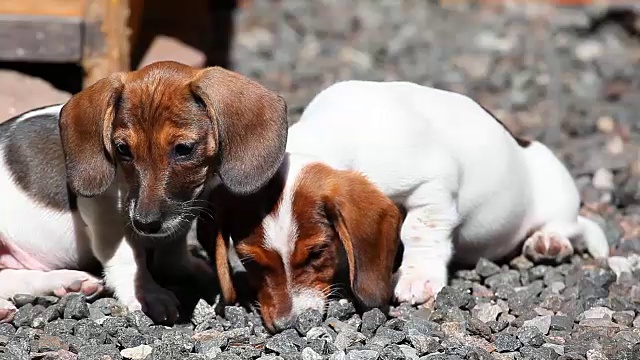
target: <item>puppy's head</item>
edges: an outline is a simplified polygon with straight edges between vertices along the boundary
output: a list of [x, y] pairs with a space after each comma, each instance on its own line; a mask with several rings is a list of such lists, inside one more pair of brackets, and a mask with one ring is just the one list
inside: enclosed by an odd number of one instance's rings
[[[236, 245], [237, 254], [243, 260], [251, 287], [255, 290], [266, 327], [271, 331], [277, 331], [292, 325], [298, 315], [308, 308], [324, 312], [327, 300], [332, 291], [339, 264], [339, 255], [343, 249], [347, 259], [351, 291], [365, 308], [384, 306], [390, 301], [393, 264], [398, 244], [401, 215], [396, 205], [363, 176], [355, 172], [335, 170], [324, 165], [315, 163], [304, 167], [293, 186], [286, 186], [277, 208], [262, 221], [262, 233]], [[222, 279], [223, 289], [230, 283], [230, 279]], [[217, 261], [217, 266], [227, 266], [225, 261]]]
[[199, 70], [174, 62], [158, 62], [131, 73], [115, 73], [72, 97], [61, 110], [60, 129], [70, 188], [79, 195], [89, 197], [101, 194], [110, 186], [117, 171], [121, 171], [129, 190], [126, 202], [126, 210], [135, 231], [143, 235], [164, 236], [172, 233], [172, 229], [185, 228], [183, 221], [191, 221], [197, 204], [193, 202], [215, 174], [232, 193], [245, 194], [256, 191], [273, 175], [284, 155], [287, 134], [286, 105], [281, 97], [242, 75], [216, 67]]

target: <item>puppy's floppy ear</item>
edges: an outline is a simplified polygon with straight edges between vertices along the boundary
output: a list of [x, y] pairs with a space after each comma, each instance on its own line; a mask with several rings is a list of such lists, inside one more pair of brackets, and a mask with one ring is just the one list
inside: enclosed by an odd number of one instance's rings
[[287, 107], [283, 98], [254, 81], [240, 74], [218, 67], [212, 67], [200, 71], [191, 85], [192, 92], [204, 102], [208, 115], [213, 122], [217, 138], [213, 139], [219, 147], [220, 165], [218, 172], [223, 184], [234, 193], [243, 195], [255, 192], [271, 178], [279, 166], [284, 156], [287, 137]]
[[63, 151], [65, 156], [68, 182], [72, 191], [82, 196], [91, 197], [104, 192], [112, 182], [115, 174], [115, 164], [112, 157], [111, 138], [112, 124], [117, 111], [116, 107], [124, 85], [125, 73], [115, 73], [101, 80], [75, 95], [64, 105], [61, 111], [59, 124]]
[[340, 175], [325, 198], [325, 209], [328, 219], [335, 229], [344, 247], [349, 263], [349, 272], [351, 287], [355, 295], [362, 304], [367, 307], [379, 307], [387, 305], [391, 297], [391, 282], [394, 260], [399, 242], [399, 231], [402, 219], [399, 208], [373, 184], [363, 176], [354, 172], [344, 171], [339, 171]]

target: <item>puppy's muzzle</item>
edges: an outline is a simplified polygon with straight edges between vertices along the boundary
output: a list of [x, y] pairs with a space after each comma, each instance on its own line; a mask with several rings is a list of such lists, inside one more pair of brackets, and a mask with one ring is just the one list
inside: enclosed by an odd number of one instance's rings
[[138, 212], [134, 213], [132, 220], [133, 225], [136, 230], [144, 234], [152, 235], [157, 234], [161, 231], [163, 225], [161, 215], [159, 211], [153, 212]]

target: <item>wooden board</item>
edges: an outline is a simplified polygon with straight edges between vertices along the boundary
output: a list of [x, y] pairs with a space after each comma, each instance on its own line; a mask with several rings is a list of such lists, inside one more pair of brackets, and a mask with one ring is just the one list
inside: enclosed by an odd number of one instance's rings
[[86, 1], [84, 0], [4, 0], [0, 2], [0, 14], [8, 15], [47, 16], [82, 17], [85, 11]]
[[63, 62], [78, 62], [82, 57], [82, 18], [5, 14], [0, 13], [0, 60], [5, 61]]

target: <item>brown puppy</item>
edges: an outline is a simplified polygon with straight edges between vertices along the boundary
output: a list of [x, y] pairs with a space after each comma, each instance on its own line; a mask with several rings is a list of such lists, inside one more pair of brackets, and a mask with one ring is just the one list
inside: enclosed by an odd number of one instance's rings
[[[10, 200], [10, 219], [29, 219], [29, 225], [16, 226], [14, 221], [0, 223], [0, 297], [9, 297], [20, 292], [43, 294], [79, 290], [89, 293], [100, 289], [99, 281], [85, 272], [90, 259], [96, 259], [103, 265], [106, 285], [114, 290], [116, 297], [132, 310], [143, 309], [157, 322], [173, 322], [177, 315], [177, 304], [174, 294], [155, 283], [147, 266], [147, 249], [153, 249], [153, 264], [168, 274], [179, 276], [206, 272], [209, 267], [188, 255], [185, 238], [192, 222], [203, 207], [207, 192], [219, 185], [233, 193], [246, 194], [259, 189], [270, 179], [283, 159], [287, 135], [286, 106], [281, 97], [242, 75], [220, 68], [195, 69], [175, 62], [159, 62], [129, 73], [115, 73], [74, 96], [63, 106], [54, 106], [24, 114], [4, 124], [0, 138], [0, 164], [6, 171], [0, 197]], [[7, 321], [15, 310], [0, 302], [0, 321]]]

